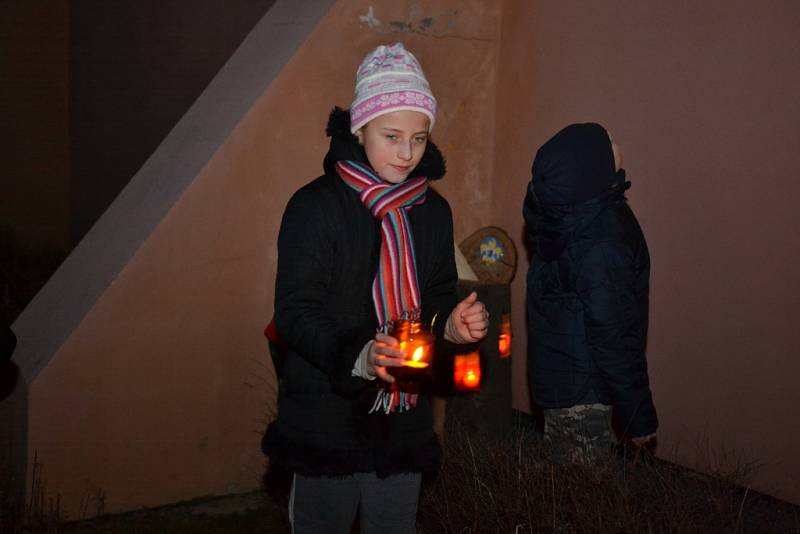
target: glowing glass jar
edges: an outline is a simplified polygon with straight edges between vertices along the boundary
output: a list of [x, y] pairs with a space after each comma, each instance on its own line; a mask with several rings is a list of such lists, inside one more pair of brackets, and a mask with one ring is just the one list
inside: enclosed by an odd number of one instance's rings
[[453, 375], [455, 389], [459, 391], [476, 391], [480, 389], [481, 379], [480, 354], [476, 351], [471, 353], [456, 355], [454, 363], [454, 377]]
[[500, 331], [498, 342], [498, 351], [501, 358], [506, 358], [510, 357], [511, 353], [512, 334], [511, 331], [511, 323], [509, 314], [503, 314], [501, 318]]
[[387, 367], [387, 372], [398, 379], [411, 380], [432, 374], [433, 367], [434, 337], [421, 322], [404, 320], [396, 323], [391, 335], [398, 340], [399, 348], [406, 354], [401, 367]]

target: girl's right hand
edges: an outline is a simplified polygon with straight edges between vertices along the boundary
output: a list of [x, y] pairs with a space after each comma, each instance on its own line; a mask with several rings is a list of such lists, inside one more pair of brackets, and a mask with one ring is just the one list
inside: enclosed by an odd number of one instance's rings
[[375, 337], [375, 341], [370, 347], [367, 359], [367, 369], [369, 373], [380, 378], [389, 383], [393, 383], [396, 379], [386, 371], [386, 367], [397, 367], [401, 366], [405, 356], [404, 352], [398, 348], [398, 341], [394, 337], [381, 333], [377, 333]]

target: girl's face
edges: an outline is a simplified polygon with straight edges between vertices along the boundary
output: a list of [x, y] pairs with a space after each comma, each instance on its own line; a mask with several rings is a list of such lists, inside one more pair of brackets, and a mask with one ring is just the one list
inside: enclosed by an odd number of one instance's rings
[[403, 182], [419, 163], [425, 150], [428, 139], [429, 118], [423, 113], [407, 110], [401, 110], [382, 115], [372, 120], [355, 133], [365, 152], [371, 166], [383, 180], [395, 184]]

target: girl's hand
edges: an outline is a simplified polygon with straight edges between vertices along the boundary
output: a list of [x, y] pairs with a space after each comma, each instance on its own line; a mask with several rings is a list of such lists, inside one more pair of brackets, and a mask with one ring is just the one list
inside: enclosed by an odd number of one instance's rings
[[394, 337], [381, 333], [377, 333], [375, 337], [375, 342], [371, 346], [367, 358], [367, 368], [369, 373], [380, 378], [389, 383], [393, 383], [396, 379], [386, 371], [386, 367], [397, 367], [401, 366], [405, 356], [404, 352], [398, 348], [398, 342]]
[[451, 342], [462, 344], [477, 342], [485, 337], [488, 333], [489, 319], [489, 314], [483, 303], [477, 300], [477, 292], [473, 292], [457, 305], [452, 312], [447, 321], [445, 328], [445, 339]]

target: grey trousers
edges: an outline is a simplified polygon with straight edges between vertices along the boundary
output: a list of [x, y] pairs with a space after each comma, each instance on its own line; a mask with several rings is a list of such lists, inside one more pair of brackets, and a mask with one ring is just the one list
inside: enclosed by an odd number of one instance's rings
[[360, 534], [410, 534], [416, 532], [416, 517], [421, 484], [421, 474], [402, 474], [380, 479], [373, 473], [359, 473], [343, 477], [309, 477], [294, 475], [289, 504], [289, 515], [293, 534], [348, 534], [360, 511]]

